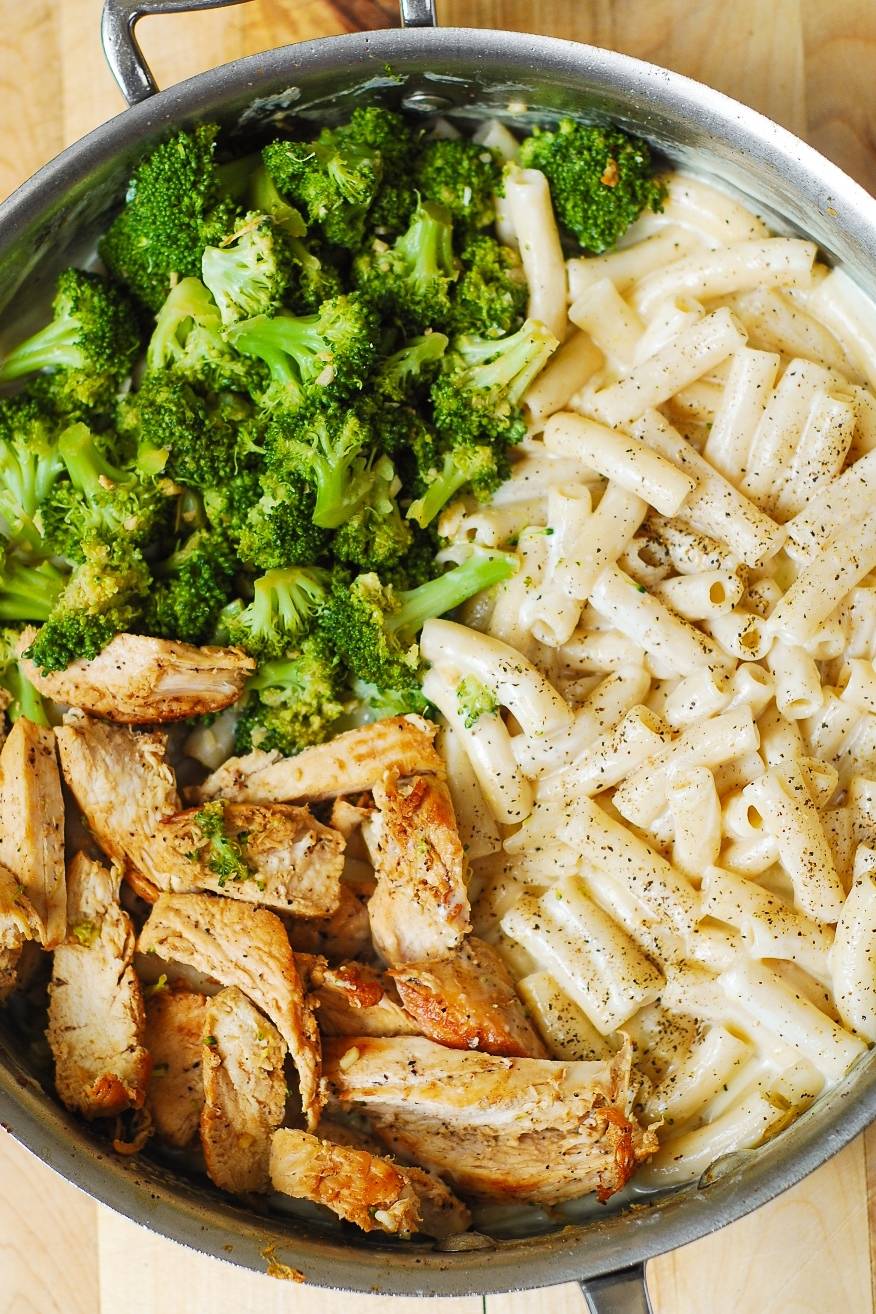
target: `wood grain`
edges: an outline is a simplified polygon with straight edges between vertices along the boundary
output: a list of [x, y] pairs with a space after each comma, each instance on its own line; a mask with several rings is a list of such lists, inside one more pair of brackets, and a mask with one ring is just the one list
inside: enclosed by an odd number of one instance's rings
[[[872, 86], [876, 55], [876, 0], [493, 0], [437, 0], [442, 22], [535, 31], [612, 47], [675, 69], [726, 91], [802, 134], [871, 189], [876, 188], [876, 145]], [[477, 1300], [421, 1302], [330, 1294], [250, 1275], [166, 1242], [89, 1202], [0, 1134], [0, 1314], [251, 1314], [429, 1314], [583, 1314], [584, 1300], [576, 1286]], [[871, 1263], [872, 1236], [876, 1235], [876, 1134], [874, 1130], [779, 1200], [729, 1228], [651, 1264], [648, 1278], [657, 1314], [876, 1314], [876, 1264]], [[4, 195], [57, 151], [124, 107], [101, 56], [97, 36], [101, 0], [0, 0], [0, 96], [5, 130], [0, 141], [0, 196]], [[396, 21], [395, 0], [257, 0], [222, 12], [145, 20], [137, 31], [160, 86], [220, 63], [282, 44]]]

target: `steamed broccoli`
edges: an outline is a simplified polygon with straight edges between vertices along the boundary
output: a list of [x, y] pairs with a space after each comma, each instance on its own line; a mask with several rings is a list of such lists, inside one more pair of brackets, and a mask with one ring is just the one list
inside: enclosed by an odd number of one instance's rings
[[100, 255], [111, 273], [123, 282], [154, 312], [160, 308], [176, 278], [200, 275], [203, 248], [219, 241], [235, 226], [236, 205], [223, 195], [223, 179], [214, 159], [218, 125], [202, 123], [189, 132], [182, 132], [159, 145], [139, 163], [132, 177], [125, 206], [99, 244]]
[[382, 163], [379, 153], [366, 145], [354, 142], [329, 129], [323, 129], [318, 139], [312, 142], [276, 141], [265, 148], [263, 154], [265, 166], [280, 195], [304, 209], [308, 225], [319, 224], [327, 241], [354, 250], [361, 244], [368, 209], [377, 194], [382, 175]]
[[440, 468], [428, 468], [420, 474], [421, 495], [409, 505], [407, 517], [424, 528], [432, 523], [443, 508], [458, 493], [467, 488], [482, 499], [486, 499], [511, 472], [507, 452], [501, 445], [477, 444], [462, 442], [445, 452]]
[[348, 123], [334, 131], [344, 140], [379, 152], [383, 166], [381, 183], [368, 213], [368, 223], [377, 233], [393, 235], [405, 230], [417, 203], [417, 193], [411, 177], [414, 158], [422, 131], [411, 127], [399, 113], [377, 105], [355, 108]]
[[272, 383], [260, 400], [266, 409], [298, 410], [308, 399], [339, 398], [362, 386], [373, 362], [376, 350], [376, 322], [370, 309], [357, 296], [338, 296], [325, 301], [317, 314], [300, 317], [281, 315], [274, 318], [259, 316], [238, 323], [229, 330], [229, 339], [240, 353], [261, 359], [268, 367]]
[[150, 574], [141, 554], [127, 543], [119, 542], [113, 545], [95, 543], [86, 546], [83, 561], [70, 576], [25, 655], [44, 673], [66, 668], [72, 661], [94, 659], [116, 634], [130, 630], [141, 617], [150, 586]]
[[21, 717], [41, 726], [46, 726], [50, 724], [44, 699], [23, 672], [19, 658], [22, 631], [4, 627], [0, 632], [0, 686], [9, 698], [5, 709], [9, 720], [13, 723]]
[[335, 409], [311, 412], [299, 424], [281, 419], [269, 429], [267, 439], [268, 467], [282, 479], [291, 476], [306, 480], [315, 491], [312, 518], [315, 525], [327, 529], [337, 528], [356, 514], [372, 494], [378, 476], [377, 463], [370, 449], [370, 430], [354, 410]]
[[353, 266], [353, 277], [362, 295], [385, 315], [395, 316], [407, 330], [421, 331], [434, 324], [440, 326], [448, 321], [450, 314], [450, 289], [459, 272], [453, 253], [451, 220], [447, 210], [438, 205], [428, 202], [417, 206], [408, 229], [389, 247], [375, 241], [371, 250], [357, 257]]
[[249, 212], [219, 245], [205, 247], [201, 266], [203, 282], [212, 294], [217, 305], [224, 325], [257, 315], [274, 313], [280, 305], [290, 279], [290, 257], [284, 241], [267, 216], [258, 212]]
[[396, 564], [410, 548], [412, 539], [410, 527], [401, 516], [396, 499], [400, 486], [393, 464], [385, 455], [372, 462], [373, 483], [362, 506], [337, 531], [332, 544], [335, 555], [341, 560], [366, 571], [381, 571]]
[[141, 548], [153, 541], [167, 524], [169, 504], [167, 496], [151, 482], [141, 482], [133, 473], [112, 464], [102, 452], [93, 433], [81, 422], [68, 428], [58, 439], [58, 451], [70, 480], [56, 484], [44, 507], [43, 515], [46, 539], [54, 552], [73, 561], [81, 560], [88, 543], [124, 541]]
[[289, 566], [304, 566], [318, 559], [328, 547], [329, 532], [313, 522], [315, 499], [314, 490], [303, 476], [285, 473], [280, 477], [267, 472], [260, 477], [261, 497], [253, 503], [239, 529], [236, 541], [240, 557], [247, 565], [263, 570]]
[[288, 656], [262, 664], [247, 686], [248, 692], [236, 727], [235, 748], [238, 753], [246, 753], [255, 749], [276, 750], [285, 755], [296, 754], [306, 747], [323, 742], [332, 734], [334, 724], [346, 710], [339, 665], [320, 636], [314, 634], [306, 638], [299, 648]]
[[223, 888], [228, 881], [237, 881], [252, 878], [252, 873], [247, 862], [241, 838], [230, 835], [226, 822], [225, 812], [227, 800], [219, 798], [203, 804], [192, 818], [204, 838], [204, 846], [200, 852], [210, 870], [218, 876], [218, 885]]
[[599, 253], [614, 245], [644, 209], [661, 210], [666, 188], [652, 176], [650, 151], [646, 143], [615, 128], [581, 123], [569, 118], [561, 121], [554, 130], [537, 130], [521, 143], [519, 158], [520, 166], [541, 170], [548, 178], [554, 210], [559, 221], [588, 252]]
[[539, 321], [527, 320], [516, 333], [501, 339], [482, 339], [470, 335], [457, 338], [444, 362], [444, 369], [431, 389], [435, 425], [453, 444], [487, 442], [513, 443], [521, 440], [525, 430], [519, 407], [526, 390], [557, 346], [557, 340]]
[[374, 375], [374, 387], [379, 396], [391, 402], [403, 403], [415, 400], [432, 381], [448, 344], [448, 338], [441, 332], [431, 332], [422, 336], [411, 338], [403, 347], [381, 361]]
[[222, 534], [205, 529], [198, 529], [171, 556], [152, 566], [153, 582], [143, 616], [143, 628], [150, 634], [195, 644], [208, 643], [214, 632], [218, 616], [232, 595], [237, 562], [231, 546]]
[[133, 309], [121, 292], [99, 275], [70, 268], [60, 274], [52, 307], [53, 317], [50, 323], [12, 350], [0, 366], [0, 383], [12, 381], [28, 374], [47, 369], [59, 372], [53, 392], [54, 404], [68, 412], [84, 407], [106, 407], [110, 405], [123, 379], [130, 371], [139, 346], [139, 333]]
[[148, 373], [171, 369], [180, 377], [194, 383], [216, 389], [229, 388], [252, 390], [264, 383], [266, 373], [261, 365], [236, 354], [223, 336], [220, 311], [208, 290], [198, 278], [189, 277], [180, 281], [171, 291], [161, 307], [156, 320], [156, 327], [147, 347], [146, 364]]
[[414, 177], [416, 186], [424, 198], [446, 208], [463, 231], [491, 226], [495, 219], [495, 195], [501, 185], [501, 169], [496, 153], [489, 148], [468, 139], [441, 138], [430, 141], [422, 151], [416, 163]]
[[476, 550], [464, 563], [412, 590], [396, 592], [392, 587], [384, 585], [375, 573], [360, 575], [350, 584], [336, 584], [319, 618], [321, 631], [355, 676], [382, 690], [402, 690], [417, 685], [420, 660], [415, 638], [427, 619], [442, 615], [458, 606], [473, 595], [512, 575], [517, 567], [517, 558], [510, 554]]
[[0, 401], [0, 533], [13, 544], [30, 553], [44, 554], [41, 509], [64, 469], [57, 447], [58, 424], [35, 398], [25, 392]]
[[[200, 395], [181, 377], [170, 370], [145, 374], [138, 390], [122, 400], [117, 415], [119, 431], [134, 441], [137, 449], [136, 464], [143, 475], [163, 475], [182, 484], [200, 488], [221, 486], [237, 472], [248, 447], [247, 431], [227, 414], [221, 398], [208, 398]], [[241, 422], [246, 412], [240, 411]]]
[[457, 689], [457, 705], [466, 729], [472, 728], [482, 716], [495, 714], [498, 710], [498, 704], [495, 694], [482, 682], [470, 674], [461, 681]]
[[461, 254], [462, 274], [453, 291], [451, 313], [448, 323], [458, 333], [469, 333], [489, 338], [501, 337], [518, 329], [523, 321], [528, 297], [528, 291], [519, 256], [512, 248], [502, 245], [490, 236], [481, 234], [467, 244]]
[[270, 570], [254, 581], [253, 600], [246, 607], [239, 599], [225, 609], [219, 619], [221, 630], [232, 644], [238, 645], [257, 658], [265, 659], [282, 657], [310, 626], [327, 597], [329, 573], [321, 569], [290, 567]]

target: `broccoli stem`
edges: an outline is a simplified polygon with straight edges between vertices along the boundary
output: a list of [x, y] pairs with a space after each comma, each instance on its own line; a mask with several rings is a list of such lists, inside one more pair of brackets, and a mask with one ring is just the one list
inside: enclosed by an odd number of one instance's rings
[[188, 277], [181, 280], [171, 291], [165, 300], [157, 316], [155, 328], [147, 348], [146, 361], [148, 371], [162, 369], [173, 357], [173, 347], [179, 345], [180, 331], [186, 323], [211, 327], [218, 332], [221, 322], [219, 310], [205, 285], [198, 278]]
[[[318, 314], [300, 317], [282, 315], [272, 318], [262, 315], [255, 316], [231, 331], [228, 335], [238, 350], [247, 355], [254, 355], [265, 361], [273, 375], [285, 383], [289, 380], [308, 380], [323, 368], [330, 369], [331, 363], [324, 339], [316, 328], [320, 318]], [[291, 364], [293, 360], [298, 370], [297, 376]]]
[[540, 321], [527, 320], [517, 332], [503, 339], [497, 340], [463, 337], [456, 340], [455, 347], [469, 368], [467, 381], [470, 387], [485, 390], [500, 389], [510, 403], [515, 404], [522, 398], [530, 384], [540, 371], [556, 346], [556, 339]]
[[47, 728], [50, 724], [44, 699], [27, 677], [17, 667], [13, 674], [6, 677], [14, 700], [7, 710], [11, 722], [14, 723], [17, 719], [22, 718]]
[[44, 621], [48, 619], [67, 581], [66, 575], [47, 561], [36, 567], [20, 562], [10, 563], [7, 559], [0, 582], [0, 621]]
[[448, 212], [441, 206], [428, 202], [419, 206], [409, 228], [396, 242], [395, 248], [410, 265], [413, 279], [418, 282], [428, 282], [440, 276], [451, 278], [456, 272], [452, 243], [452, 224]]
[[78, 423], [64, 431], [58, 441], [59, 452], [74, 486], [92, 504], [101, 491], [109, 485], [123, 484], [131, 481], [124, 472], [110, 464], [97, 448], [94, 437], [86, 425]]
[[80, 341], [81, 327], [76, 321], [67, 317], [54, 320], [12, 350], [0, 367], [0, 382], [10, 382], [26, 375], [49, 367], [78, 368], [85, 364]]
[[428, 485], [425, 494], [410, 505], [406, 517], [415, 521], [422, 529], [428, 526], [457, 492], [469, 481], [470, 475], [454, 458], [451, 453], [445, 457], [441, 473]]
[[386, 616], [385, 625], [389, 632], [401, 635], [417, 633], [427, 620], [446, 614], [475, 594], [513, 575], [518, 567], [518, 558], [511, 553], [479, 551], [450, 571], [411, 590], [400, 592], [397, 596], [401, 604], [399, 608]]

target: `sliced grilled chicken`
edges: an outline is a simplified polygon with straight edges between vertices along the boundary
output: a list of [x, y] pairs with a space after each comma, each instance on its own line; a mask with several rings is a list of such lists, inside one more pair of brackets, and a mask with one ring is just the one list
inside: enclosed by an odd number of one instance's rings
[[423, 1033], [401, 1006], [391, 984], [387, 985], [375, 968], [351, 960], [333, 968], [320, 956], [296, 954], [296, 964], [308, 990], [320, 1030], [325, 1035], [360, 1035], [383, 1036], [417, 1035]]
[[290, 941], [294, 949], [303, 953], [324, 954], [330, 958], [347, 959], [372, 956], [371, 935], [366, 896], [343, 879], [339, 889], [339, 902], [334, 912], [328, 918], [309, 920], [286, 919]]
[[189, 990], [164, 989], [146, 998], [145, 1044], [153, 1061], [148, 1091], [148, 1103], [155, 1132], [163, 1142], [177, 1148], [187, 1147], [197, 1133], [204, 1100], [204, 1083], [202, 1073], [202, 1053], [204, 1037], [207, 1033], [205, 1023], [206, 997]]
[[23, 946], [26, 941], [39, 939], [41, 935], [40, 922], [17, 877], [7, 868], [0, 865], [0, 1003], [18, 982], [18, 966]]
[[284, 1070], [286, 1046], [280, 1034], [237, 987], [229, 987], [208, 1000], [205, 1013], [206, 1030], [203, 1045], [204, 1105], [200, 1120], [201, 1141], [208, 1174], [215, 1185], [234, 1194], [267, 1191], [270, 1185], [268, 1168], [272, 1135], [283, 1121], [286, 1101]]
[[[76, 661], [63, 670], [44, 675], [26, 658], [21, 664], [26, 675], [39, 691], [53, 700], [115, 722], [135, 724], [170, 722], [221, 710], [237, 700], [256, 663], [239, 649], [195, 646], [168, 640], [124, 633], [114, 637], [95, 659]], [[37, 631], [29, 630], [22, 635], [22, 651], [27, 647]]]
[[160, 837], [160, 822], [181, 810], [174, 773], [166, 759], [167, 738], [163, 732], [140, 733], [73, 712], [55, 732], [64, 776], [98, 845], [122, 870], [141, 896], [153, 902], [174, 856], [169, 844]]
[[548, 1052], [529, 1021], [509, 973], [497, 951], [485, 942], [469, 936], [453, 955], [438, 961], [407, 964], [387, 972], [395, 983], [404, 1009], [416, 1023], [420, 1033], [446, 1046], [514, 1057], [548, 1058]]
[[368, 903], [372, 937], [377, 952], [392, 966], [444, 957], [458, 947], [470, 926], [464, 856], [446, 783], [432, 775], [417, 775], [402, 781], [391, 771], [374, 789], [375, 813], [364, 829], [377, 878], [376, 890]]
[[258, 803], [328, 799], [343, 795], [354, 795], [370, 790], [391, 770], [403, 775], [432, 773], [444, 776], [444, 764], [433, 744], [436, 727], [417, 716], [389, 718], [343, 733], [327, 743], [305, 750], [293, 757], [280, 757], [258, 751], [245, 757], [231, 759], [210, 776], [193, 795], [199, 800], [222, 796], [232, 800]]
[[234, 843], [250, 875], [239, 879], [229, 875], [221, 849], [209, 841], [199, 821], [199, 808], [186, 810], [161, 822], [157, 832], [153, 878], [160, 863], [165, 865], [158, 883], [161, 889], [222, 891], [227, 896], [261, 904], [304, 918], [324, 918], [336, 911], [340, 898], [340, 877], [344, 862], [344, 836], [317, 821], [307, 808], [281, 804], [263, 805], [224, 803], [221, 831]]
[[22, 717], [14, 725], [0, 752], [0, 860], [17, 878], [38, 919], [39, 937], [45, 948], [50, 948], [64, 940], [66, 932], [67, 904], [64, 863], [64, 809], [53, 732]]
[[299, 1076], [301, 1102], [310, 1128], [316, 1127], [324, 1099], [321, 1077], [321, 1055], [319, 1034], [312, 1010], [307, 1002], [283, 924], [274, 913], [225, 898], [204, 894], [162, 894], [156, 902], [142, 930], [138, 946], [141, 952], [155, 951], [163, 958], [189, 964], [227, 986], [236, 985], [274, 1024], [287, 1045]]
[[73, 858], [67, 871], [67, 888], [69, 933], [66, 941], [55, 949], [49, 999], [47, 1038], [55, 1060], [55, 1085], [62, 1101], [88, 1118], [106, 1117], [143, 1106], [151, 1062], [143, 1042], [145, 1020], [141, 989], [132, 965], [134, 934], [132, 923], [118, 902], [120, 876], [80, 853]]
[[392, 1152], [441, 1174], [466, 1194], [494, 1200], [525, 1200], [551, 1205], [595, 1190], [602, 1201], [621, 1188], [639, 1162], [657, 1148], [656, 1136], [638, 1125], [631, 1110], [636, 1089], [631, 1080], [631, 1050], [628, 1043], [610, 1062], [558, 1062], [526, 1058], [506, 1058], [445, 1048], [426, 1039], [330, 1038], [325, 1041], [325, 1066], [330, 1101], [366, 1115], [373, 1130]]

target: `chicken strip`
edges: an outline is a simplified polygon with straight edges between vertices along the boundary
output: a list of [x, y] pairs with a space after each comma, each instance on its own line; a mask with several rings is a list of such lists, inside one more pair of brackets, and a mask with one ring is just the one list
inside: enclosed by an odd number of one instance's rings
[[71, 861], [67, 874], [69, 938], [55, 949], [49, 996], [47, 1038], [55, 1060], [55, 1085], [63, 1103], [89, 1119], [112, 1116], [144, 1104], [151, 1063], [143, 1043], [145, 1022], [141, 988], [133, 968], [134, 932], [131, 920], [118, 904], [120, 876], [79, 852]]
[[[75, 661], [65, 669], [44, 674], [26, 658], [21, 661], [23, 671], [40, 692], [55, 701], [116, 722], [132, 724], [171, 722], [218, 711], [237, 701], [256, 663], [237, 648], [199, 647], [170, 640], [130, 634], [118, 634], [94, 659]], [[25, 650], [37, 631], [30, 629], [22, 634], [21, 651]]]
[[418, 775], [402, 781], [392, 772], [374, 788], [376, 811], [364, 830], [377, 877], [377, 886], [368, 906], [372, 937], [377, 952], [392, 966], [444, 957], [458, 947], [470, 926], [470, 911], [465, 880], [465, 861], [447, 785], [435, 776]]
[[221, 991], [207, 1002], [205, 1015], [206, 1029], [203, 1047], [204, 1107], [200, 1119], [200, 1134], [207, 1172], [214, 1184], [233, 1194], [268, 1191], [271, 1183], [268, 1170], [272, 1134], [282, 1125], [286, 1102], [286, 1085], [284, 1075], [286, 1045], [277, 1030], [236, 986]]
[[443, 960], [410, 964], [389, 970], [388, 974], [395, 983], [404, 1009], [416, 1023], [420, 1033], [441, 1044], [457, 1049], [480, 1050], [487, 1053], [512, 1057], [548, 1058], [548, 1052], [529, 1021], [504, 962], [492, 946], [474, 937], [468, 937], [457, 952]]
[[373, 1130], [392, 1152], [441, 1174], [466, 1194], [493, 1200], [524, 1200], [550, 1205], [595, 1191], [602, 1201], [621, 1188], [639, 1162], [657, 1149], [656, 1135], [639, 1127], [631, 1111], [636, 1087], [631, 1081], [631, 1048], [628, 1043], [608, 1062], [561, 1062], [524, 1058], [507, 1058], [449, 1049], [422, 1038], [384, 1039], [361, 1037], [326, 1039], [325, 1061], [330, 1101], [366, 1115]]
[[418, 1035], [423, 1033], [401, 1006], [390, 983], [390, 989], [373, 967], [353, 961], [332, 968], [322, 957], [296, 953], [296, 965], [309, 993], [308, 998], [315, 1010], [320, 1031], [325, 1035], [360, 1035], [383, 1036]]
[[7, 868], [0, 865], [0, 1003], [18, 983], [18, 965], [24, 943], [29, 940], [39, 939], [41, 934], [40, 922], [17, 877]]
[[172, 861], [171, 845], [160, 837], [159, 822], [181, 810], [174, 773], [166, 759], [167, 738], [163, 732], [140, 733], [73, 712], [55, 732], [64, 776], [97, 843], [114, 863], [120, 866], [140, 896], [153, 902]]
[[64, 940], [67, 923], [67, 902], [64, 865], [64, 809], [53, 732], [21, 717], [13, 727], [0, 752], [0, 863], [9, 869], [18, 880], [38, 919], [39, 937], [44, 947], [51, 948]]
[[160, 822], [150, 874], [162, 890], [210, 890], [306, 918], [324, 918], [336, 911], [340, 898], [340, 877], [344, 862], [344, 838], [337, 831], [318, 822], [307, 808], [281, 804], [265, 805], [237, 804], [216, 800], [200, 808], [190, 809]]
[[206, 997], [193, 991], [164, 989], [147, 997], [145, 1043], [152, 1060], [152, 1070], [148, 1090], [148, 1104], [155, 1133], [164, 1143], [179, 1149], [188, 1146], [197, 1133], [204, 1100], [204, 1083], [202, 1073], [202, 1054], [204, 1037], [207, 1033], [205, 1021]]
[[371, 935], [366, 896], [344, 880], [340, 884], [338, 906], [329, 917], [316, 920], [298, 920], [290, 918], [286, 921], [290, 942], [295, 950], [305, 953], [321, 953], [331, 958], [348, 959], [372, 956]]
[[298, 1073], [301, 1101], [310, 1129], [317, 1125], [324, 1098], [321, 1076], [320, 1038], [313, 1012], [307, 1001], [283, 924], [274, 913], [221, 897], [203, 894], [161, 894], [142, 930], [138, 946], [141, 952], [154, 951], [164, 958], [191, 965], [228, 986], [235, 985], [271, 1019], [285, 1041]]
[[330, 799], [340, 795], [353, 795], [371, 790], [390, 769], [401, 775], [433, 773], [440, 776], [445, 774], [444, 764], [433, 744], [436, 727], [418, 716], [388, 718], [345, 732], [327, 743], [307, 749], [293, 757], [282, 757], [258, 751], [241, 758], [231, 758], [191, 794], [199, 801], [221, 795], [229, 799], [258, 803]]

